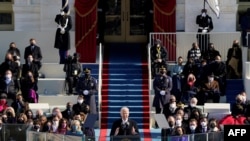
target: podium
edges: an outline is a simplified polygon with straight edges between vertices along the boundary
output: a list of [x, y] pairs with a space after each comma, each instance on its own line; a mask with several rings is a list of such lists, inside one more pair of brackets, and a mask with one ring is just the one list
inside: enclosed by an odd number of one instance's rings
[[119, 136], [112, 136], [110, 137], [110, 141], [142, 141], [140, 139], [140, 135], [121, 135]]

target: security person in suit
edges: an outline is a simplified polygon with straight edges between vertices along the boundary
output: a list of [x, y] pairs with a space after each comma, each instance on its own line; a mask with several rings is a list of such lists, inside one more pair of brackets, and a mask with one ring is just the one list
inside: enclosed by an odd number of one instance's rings
[[39, 71], [42, 66], [42, 62], [41, 62], [43, 57], [42, 54], [40, 47], [36, 45], [36, 40], [33, 38], [31, 38], [30, 41], [30, 45], [25, 48], [24, 54], [24, 58], [27, 64], [27, 59], [29, 55], [32, 55], [34, 60], [33, 61], [38, 65], [38, 69]]
[[201, 14], [196, 17], [196, 23], [199, 27], [198, 28], [198, 32], [197, 37], [198, 43], [200, 47], [202, 54], [208, 50], [208, 45], [210, 42], [210, 37], [208, 33], [212, 30], [213, 30], [213, 23], [212, 19], [208, 14], [207, 16], [207, 11], [206, 9], [202, 9], [201, 12]]
[[114, 139], [112, 140], [116, 140], [116, 139], [120, 141], [122, 137], [122, 139], [129, 138], [130, 135], [132, 141], [140, 141], [139, 128], [138, 130], [137, 122], [129, 118], [129, 108], [127, 107], [122, 107], [120, 111], [121, 118], [113, 122], [112, 127], [110, 133], [110, 137]]
[[90, 106], [90, 113], [92, 114], [96, 114], [97, 112], [96, 107], [96, 103], [95, 96], [98, 92], [98, 86], [97, 79], [92, 76], [91, 75], [91, 69], [89, 68], [84, 68], [83, 71], [84, 73], [85, 74], [80, 76], [76, 86], [76, 89], [79, 95], [81, 95], [83, 94], [85, 99], [85, 103]]

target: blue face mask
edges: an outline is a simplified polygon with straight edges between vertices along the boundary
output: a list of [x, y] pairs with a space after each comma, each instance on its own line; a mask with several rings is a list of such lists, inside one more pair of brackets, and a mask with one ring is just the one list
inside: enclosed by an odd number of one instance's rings
[[75, 132], [77, 128], [76, 127], [74, 124], [72, 127], [72, 131], [74, 131]]

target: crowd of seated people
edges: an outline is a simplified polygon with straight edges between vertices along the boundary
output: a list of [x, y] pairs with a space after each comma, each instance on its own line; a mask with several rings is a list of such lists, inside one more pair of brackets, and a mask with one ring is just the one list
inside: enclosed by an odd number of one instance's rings
[[23, 98], [21, 94], [18, 94], [15, 101], [9, 106], [6, 101], [7, 97], [6, 95], [1, 95], [0, 104], [1, 115], [0, 116], [0, 121], [4, 124], [11, 124], [26, 125], [31, 127], [31, 131], [37, 132], [48, 133], [52, 133], [66, 135], [70, 135], [81, 136], [86, 135], [90, 136], [94, 138], [95, 134], [93, 127], [85, 127], [84, 124], [90, 111], [90, 107], [85, 102], [83, 94], [78, 96], [75, 103], [67, 102], [64, 111], [57, 107], [54, 107], [51, 112], [51, 114], [45, 113], [42, 109], [38, 109], [35, 111], [31, 110], [27, 104], [25, 103]]
[[[6, 53], [4, 62], [0, 63], [0, 121], [4, 124], [23, 124], [32, 126], [32, 131], [40, 132], [53, 133], [67, 135], [77, 135], [81, 136], [88, 133], [90, 135], [94, 136], [94, 130], [90, 127], [86, 128], [83, 126], [88, 114], [91, 113], [96, 113], [96, 107], [91, 107], [91, 102], [90, 102], [88, 94], [81, 94], [77, 96], [76, 103], [66, 102], [65, 101], [66, 107], [62, 112], [57, 106], [51, 112], [51, 116], [47, 113], [40, 109], [36, 111], [30, 109], [29, 103], [39, 103], [38, 92], [37, 94], [39, 77], [39, 71], [42, 66], [41, 60], [42, 56], [40, 48], [36, 44], [35, 39], [30, 39], [30, 45], [25, 48], [24, 55], [25, 60], [23, 64], [21, 62], [21, 54], [19, 50], [14, 42], [10, 43], [10, 47]], [[92, 89], [89, 90], [82, 86], [81, 88], [86, 91], [90, 93], [94, 93]], [[85, 76], [90, 75], [90, 69], [88, 72], [84, 69]], [[81, 69], [79, 73], [83, 72]], [[90, 84], [92, 85], [92, 81]]]
[[[228, 53], [227, 60], [231, 60], [231, 64], [227, 61], [223, 61], [220, 52], [218, 51], [213, 43], [209, 43], [209, 48], [205, 53], [201, 53], [199, 46], [196, 42], [193, 43], [191, 49], [187, 53], [187, 60], [185, 64], [183, 56], [179, 56], [177, 61], [171, 69], [169, 69], [166, 63], [162, 64], [158, 64], [158, 72], [155, 71], [151, 72], [157, 74], [152, 74], [154, 82], [157, 78], [158, 74], [160, 74], [161, 68], [164, 67], [168, 71], [165, 75], [171, 78], [172, 87], [170, 93], [176, 96], [177, 102], [181, 102], [185, 104], [193, 97], [197, 98], [199, 102], [198, 104], [202, 105], [207, 102], [211, 102], [218, 103], [220, 100], [220, 96], [224, 96], [226, 93], [226, 79], [230, 79], [236, 75], [240, 78], [239, 73], [242, 73], [238, 70], [234, 70], [240, 66], [242, 66], [240, 61], [236, 59], [231, 58], [241, 58], [241, 52], [238, 48], [234, 50], [234, 48], [239, 46], [239, 41], [238, 43], [236, 39], [231, 46], [233, 47], [228, 49]], [[154, 45], [151, 50], [151, 57], [157, 55], [157, 49]], [[156, 48], [156, 53], [152, 52], [153, 48]], [[158, 50], [158, 55], [161, 54], [162, 51]], [[232, 49], [234, 51], [234, 55], [231, 55]], [[155, 70], [154, 65], [152, 65], [152, 70]], [[151, 59], [152, 63], [155, 63], [154, 59]], [[169, 95], [164, 96], [168, 98], [167, 102], [169, 99]], [[164, 54], [168, 53], [164, 50]], [[236, 65], [235, 67], [231, 67], [232, 65]], [[165, 47], [161, 45], [160, 47]], [[230, 71], [230, 74], [227, 72]]]
[[[209, 113], [204, 113], [203, 108], [197, 105], [198, 99], [194, 97], [190, 99], [189, 104], [185, 105], [176, 103], [176, 99], [174, 95], [171, 95], [169, 103], [165, 104], [163, 108], [163, 113], [165, 116], [170, 127], [161, 129], [161, 133], [162, 141], [166, 141], [169, 139], [171, 140], [175, 138], [186, 138], [190, 140], [198, 141], [207, 140], [207, 135], [201, 133], [209, 133], [208, 136], [209, 140], [213, 140], [216, 138], [221, 139], [224, 134], [220, 133], [225, 129], [223, 129], [224, 125], [250, 125], [250, 108], [249, 101], [246, 97], [246, 93], [243, 91], [237, 95], [235, 101], [231, 106], [231, 113], [229, 112], [223, 116], [210, 116]], [[194, 139], [190, 139], [190, 135], [194, 135], [195, 133]]]
[[[226, 95], [226, 79], [230, 79], [232, 78], [237, 79], [241, 77], [240, 66], [242, 66], [241, 62], [241, 51], [239, 48], [239, 41], [234, 40], [231, 48], [228, 49], [227, 61], [223, 61], [220, 52], [218, 51], [213, 43], [209, 43], [209, 48], [205, 53], [201, 53], [199, 46], [195, 41], [192, 45], [192, 48], [188, 51], [186, 64], [182, 56], [179, 56], [177, 61], [171, 70], [167, 67], [170, 65], [161, 65], [170, 73], [165, 73], [159, 78], [154, 75], [153, 82], [153, 87], [155, 91], [155, 97], [163, 100], [158, 100], [158, 105], [160, 102], [160, 106], [157, 107], [155, 102], [153, 105], [156, 109], [157, 114], [161, 113], [165, 115], [170, 127], [169, 129], [162, 129], [162, 140], [167, 140], [167, 136], [179, 136], [196, 133], [204, 133], [215, 132], [223, 130], [223, 125], [228, 124], [249, 124], [250, 109], [249, 102], [246, 98], [246, 93], [242, 90], [243, 92], [236, 96], [236, 100], [234, 104], [231, 105], [231, 113], [220, 119], [208, 117], [197, 105], [203, 106], [206, 103], [220, 103], [220, 97]], [[195, 141], [201, 140], [205, 140], [206, 136], [200, 137], [197, 136]], [[165, 85], [172, 85], [171, 89], [166, 89]], [[165, 77], [172, 81], [163, 81]], [[158, 80], [162, 80], [161, 83], [157, 84]], [[159, 76], [161, 73], [161, 67], [159, 70]], [[154, 127], [158, 128], [157, 122]], [[227, 62], [231, 59], [231, 64]], [[227, 74], [229, 70], [231, 74]], [[155, 89], [157, 88], [165, 88], [163, 89]]]

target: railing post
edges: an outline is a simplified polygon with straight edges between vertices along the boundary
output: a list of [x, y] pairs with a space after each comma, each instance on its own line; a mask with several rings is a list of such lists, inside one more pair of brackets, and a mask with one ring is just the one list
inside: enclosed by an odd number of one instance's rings
[[99, 128], [101, 124], [101, 111], [102, 113], [101, 108], [101, 103], [102, 99], [101, 95], [102, 83], [102, 73], [103, 57], [103, 47], [101, 43], [99, 45], [99, 71], [98, 78], [99, 76], [98, 81], [99, 79], [98, 84], [98, 104], [99, 110], [98, 115], [99, 113], [99, 119], [98, 117], [99, 121]]

